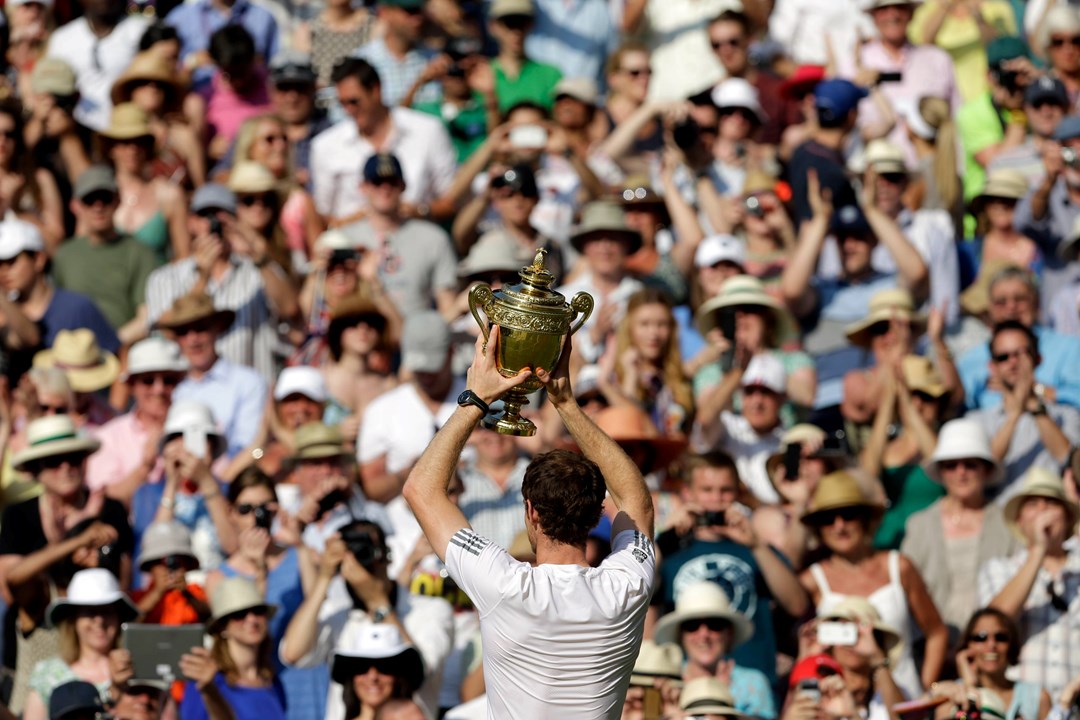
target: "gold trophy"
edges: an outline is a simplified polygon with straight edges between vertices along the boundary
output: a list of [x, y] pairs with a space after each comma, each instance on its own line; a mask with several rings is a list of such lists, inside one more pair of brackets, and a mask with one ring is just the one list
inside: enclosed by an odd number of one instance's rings
[[[587, 292], [578, 292], [568, 304], [563, 295], [550, 288], [556, 277], [544, 267], [545, 250], [539, 248], [531, 265], [520, 270], [521, 282], [493, 292], [489, 285], [482, 283], [473, 286], [469, 293], [469, 307], [487, 342], [492, 323], [501, 327], [496, 364], [500, 373], [507, 377], [515, 376], [522, 368], [553, 370], [559, 361], [565, 337], [577, 331], [586, 322], [594, 308], [594, 300]], [[537, 430], [535, 424], [520, 415], [521, 406], [528, 404], [527, 395], [539, 389], [543, 384], [535, 376], [507, 392], [503, 398], [504, 410], [501, 415], [489, 415], [482, 420], [483, 426], [503, 434], [518, 436], [533, 436]], [[481, 308], [488, 319], [481, 319]]]

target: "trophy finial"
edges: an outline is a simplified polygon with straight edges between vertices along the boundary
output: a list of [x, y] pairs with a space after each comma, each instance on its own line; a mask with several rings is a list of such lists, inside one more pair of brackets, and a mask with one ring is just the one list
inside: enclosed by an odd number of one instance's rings
[[533, 272], [540, 272], [544, 270], [544, 260], [547, 250], [543, 248], [539, 248], [536, 252], [533, 262], [530, 268]]

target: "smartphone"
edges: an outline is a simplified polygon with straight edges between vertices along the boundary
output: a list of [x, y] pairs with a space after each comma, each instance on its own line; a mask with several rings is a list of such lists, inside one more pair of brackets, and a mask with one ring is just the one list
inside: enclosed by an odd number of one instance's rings
[[207, 447], [207, 435], [204, 430], [191, 428], [188, 428], [183, 431], [183, 441], [185, 450], [194, 456], [201, 459], [206, 459]]
[[223, 225], [219, 217], [212, 215], [209, 219], [209, 234], [216, 236], [219, 238], [223, 238]]
[[521, 149], [542, 149], [547, 146], [548, 134], [546, 129], [540, 125], [528, 124], [526, 125], [520, 125], [511, 129], [508, 136], [511, 146]]
[[791, 443], [786, 446], [784, 454], [784, 480], [793, 481], [798, 479], [802, 453], [802, 443]]
[[824, 621], [817, 624], [817, 639], [819, 644], [826, 646], [854, 646], [858, 638], [858, 628], [853, 622], [839, 621]]
[[705, 527], [720, 527], [726, 525], [726, 517], [724, 512], [716, 511], [703, 511], [698, 518], [698, 525]]
[[820, 703], [821, 699], [821, 693], [818, 679], [811, 678], [800, 681], [797, 686], [796, 698], [810, 698], [815, 702]]
[[902, 72], [883, 72], [878, 75], [877, 84], [888, 83], [898, 83], [902, 81]]

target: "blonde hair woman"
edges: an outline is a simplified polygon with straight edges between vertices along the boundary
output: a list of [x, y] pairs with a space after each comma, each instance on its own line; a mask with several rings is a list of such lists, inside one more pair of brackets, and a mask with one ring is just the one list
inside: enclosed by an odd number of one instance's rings
[[900, 110], [907, 128], [908, 136], [915, 150], [918, 164], [916, 179], [909, 192], [908, 207], [926, 209], [944, 209], [958, 221], [962, 215], [962, 185], [957, 170], [957, 135], [949, 103], [946, 99], [927, 96]]

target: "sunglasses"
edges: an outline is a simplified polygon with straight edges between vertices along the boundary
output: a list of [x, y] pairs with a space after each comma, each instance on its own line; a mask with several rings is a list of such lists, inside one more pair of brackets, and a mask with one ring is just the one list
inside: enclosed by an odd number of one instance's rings
[[276, 504], [268, 503], [259, 504], [244, 503], [236, 505], [235, 509], [239, 515], [248, 515], [260, 509], [268, 513], [276, 513], [278, 508]]
[[152, 387], [160, 381], [165, 387], [174, 387], [180, 383], [180, 377], [173, 375], [155, 373], [153, 374], [145, 374], [136, 376], [135, 381], [139, 384], [148, 387]]
[[532, 25], [532, 18], [526, 15], [508, 15], [499, 19], [498, 22], [508, 29], [513, 30], [526, 30]]
[[1080, 36], [1073, 36], [1068, 38], [1063, 38], [1059, 37], [1051, 39], [1049, 45], [1052, 48], [1060, 48], [1068, 44], [1075, 48], [1080, 48]]
[[271, 134], [258, 139], [263, 142], [269, 144], [275, 144], [279, 143], [283, 144], [287, 144], [288, 138], [283, 134]]
[[67, 405], [53, 405], [39, 404], [39, 411], [41, 415], [51, 415], [66, 414], [68, 410]]
[[249, 615], [253, 615], [257, 617], [266, 617], [269, 613], [268, 607], [264, 606], [256, 606], [248, 609], [241, 610], [226, 616], [226, 622], [240, 621], [246, 619]]
[[998, 643], [1006, 643], [1010, 642], [1010, 638], [1008, 634], [1004, 632], [991, 633], [985, 632], [982, 632], [971, 635], [970, 642], [984, 643], [993, 638], [994, 641]]
[[376, 187], [389, 186], [398, 187], [402, 187], [403, 183], [400, 179], [394, 178], [381, 178], [381, 177], [367, 181], [372, 185]]
[[299, 82], [281, 82], [274, 85], [274, 89], [280, 93], [291, 93], [306, 94], [311, 93], [314, 87], [312, 84]]
[[99, 192], [92, 192], [88, 194], [81, 199], [82, 204], [91, 207], [99, 204], [104, 205], [110, 205], [115, 202], [117, 196], [114, 192], [103, 191]]
[[999, 353], [992, 354], [992, 360], [996, 363], [1003, 363], [1015, 357], [1020, 357], [1026, 355], [1031, 356], [1032, 354], [1030, 348], [1025, 348]]
[[724, 47], [732, 47], [736, 48], [741, 46], [743, 40], [733, 38], [731, 39], [710, 40], [710, 44], [713, 50], [718, 50]]
[[973, 471], [979, 470], [983, 465], [984, 461], [974, 458], [964, 458], [960, 459], [943, 460], [939, 463], [942, 470], [951, 471], [958, 468], [962, 468]]
[[731, 622], [718, 618], [701, 618], [688, 620], [680, 624], [680, 630], [685, 633], [697, 631], [703, 625], [713, 632], [721, 632], [731, 627]]
[[84, 453], [70, 453], [52, 456], [39, 459], [36, 463], [41, 469], [56, 469], [60, 467], [65, 463], [73, 467], [81, 466], [86, 457]]
[[820, 520], [816, 524], [820, 526], [832, 526], [838, 518], [843, 520], [846, 523], [853, 523], [862, 520], [866, 515], [866, 510], [861, 507], [848, 507], [824, 513], [820, 516]]
[[133, 83], [132, 86], [135, 89], [151, 86], [164, 91], [167, 87], [166, 83], [156, 80], [141, 80]]
[[199, 322], [174, 328], [172, 331], [177, 337], [182, 337], [192, 333], [198, 333], [211, 332], [215, 327], [213, 323], [209, 322]]
[[237, 201], [240, 206], [251, 207], [257, 205], [262, 205], [269, 208], [273, 203], [270, 193], [262, 193], [260, 194], [251, 194], [237, 195]]

